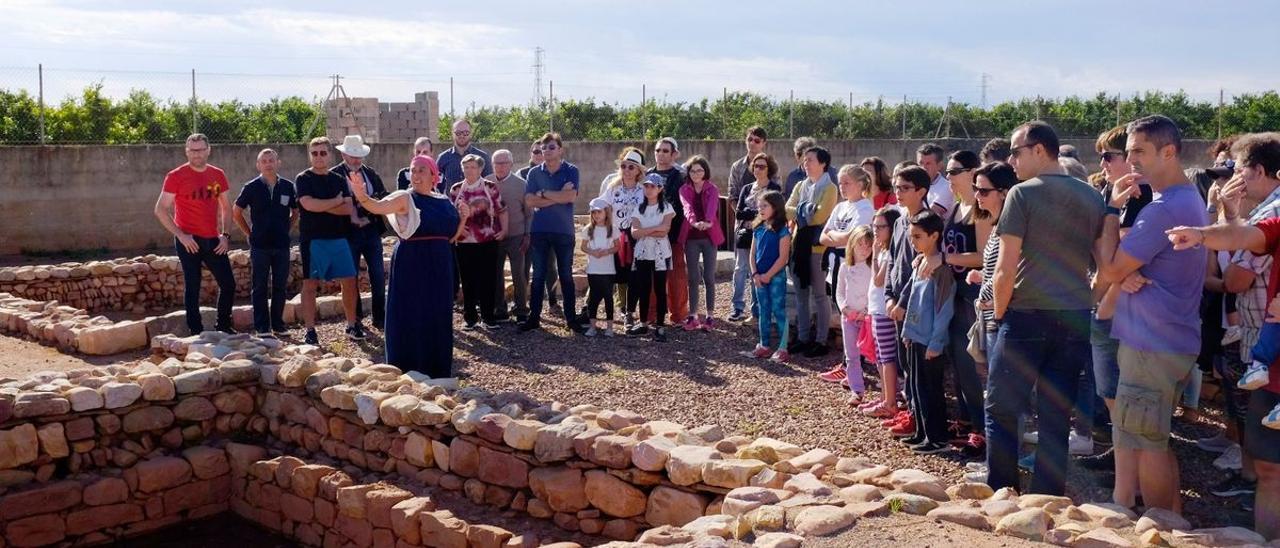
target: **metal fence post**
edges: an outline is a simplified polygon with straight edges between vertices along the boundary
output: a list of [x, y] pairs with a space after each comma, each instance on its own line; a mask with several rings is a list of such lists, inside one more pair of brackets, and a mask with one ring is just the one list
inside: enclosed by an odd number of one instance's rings
[[44, 89], [43, 86], [43, 64], [38, 64], [38, 128], [38, 133], [39, 143], [43, 146], [46, 142], [45, 119]]

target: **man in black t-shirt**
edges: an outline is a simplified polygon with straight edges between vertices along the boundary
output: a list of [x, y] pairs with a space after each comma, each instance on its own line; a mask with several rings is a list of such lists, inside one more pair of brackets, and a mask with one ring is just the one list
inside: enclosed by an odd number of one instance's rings
[[316, 295], [319, 282], [337, 279], [341, 283], [343, 307], [348, 326], [347, 335], [354, 339], [363, 339], [363, 331], [356, 320], [355, 302], [358, 297], [355, 267], [347, 237], [350, 232], [354, 207], [346, 181], [328, 169], [330, 143], [326, 137], [318, 137], [309, 143], [310, 168], [300, 173], [295, 180], [301, 213], [300, 218], [300, 249], [305, 277], [302, 292], [302, 317], [306, 328], [305, 343], [318, 345], [318, 337], [314, 328], [316, 311]]

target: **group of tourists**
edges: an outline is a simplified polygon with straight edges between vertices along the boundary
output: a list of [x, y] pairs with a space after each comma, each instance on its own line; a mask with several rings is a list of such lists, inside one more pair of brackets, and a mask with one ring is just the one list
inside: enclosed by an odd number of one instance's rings
[[[220, 287], [216, 330], [229, 330], [234, 282], [226, 255], [232, 219], [249, 238], [253, 280], [254, 330], [263, 335], [282, 332], [291, 225], [298, 220], [304, 274], [301, 315], [307, 343], [315, 344], [315, 295], [319, 282], [340, 280], [349, 338], [364, 338], [355, 274], [363, 257], [373, 286], [372, 327], [384, 331], [387, 363], [435, 377], [452, 376], [453, 309], [460, 293], [464, 330], [494, 330], [513, 318], [521, 333], [542, 329], [543, 305], [558, 294], [566, 327], [587, 337], [646, 336], [665, 342], [670, 324], [692, 332], [716, 327], [716, 253], [727, 242], [736, 254], [728, 322], [756, 322], [758, 342], [744, 357], [780, 361], [828, 354], [834, 312], [843, 359], [820, 378], [847, 387], [849, 407], [875, 418], [919, 455], [958, 451], [983, 459], [971, 476], [995, 488], [1020, 486], [1019, 467], [1031, 473], [1029, 492], [1063, 495], [1069, 461], [1115, 472], [1114, 503], [1180, 511], [1178, 464], [1168, 445], [1176, 409], [1194, 417], [1204, 376], [1221, 379], [1229, 422], [1221, 435], [1197, 441], [1204, 449], [1239, 454], [1238, 470], [1213, 492], [1225, 497], [1255, 493], [1256, 529], [1270, 538], [1280, 533], [1280, 367], [1269, 368], [1280, 352], [1279, 266], [1272, 261], [1280, 248], [1280, 134], [1253, 134], [1221, 140], [1211, 149], [1213, 168], [1183, 169], [1181, 130], [1164, 116], [1149, 116], [1112, 129], [1096, 140], [1100, 171], [1092, 175], [1045, 122], [1029, 122], [977, 152], [926, 144], [892, 169], [878, 156], [836, 167], [829, 151], [807, 137], [794, 141], [795, 168], [783, 176], [759, 126], [745, 132], [745, 154], [729, 166], [726, 185], [716, 184], [709, 160], [696, 154], [680, 164], [676, 138], [657, 140], [651, 165], [643, 149], [625, 147], [589, 205], [586, 223], [574, 224], [582, 181], [558, 134], [548, 133], [531, 144], [528, 165], [516, 171], [510, 150], [488, 153], [471, 144], [471, 125], [463, 119], [452, 126], [454, 145], [433, 159], [430, 139], [419, 139], [392, 192], [363, 160], [370, 148], [356, 135], [333, 148], [325, 137], [309, 142], [310, 167], [291, 181], [278, 176], [278, 155], [266, 148], [257, 156], [258, 177], [246, 183], [232, 206], [224, 173], [207, 163], [209, 143], [198, 133], [186, 141], [188, 163], [167, 174], [155, 214], [173, 235], [184, 273], [188, 327], [203, 330], [198, 308], [201, 267], [208, 268]], [[397, 237], [384, 300], [381, 236], [387, 228]], [[588, 290], [580, 310], [572, 277], [576, 252], [584, 256]], [[721, 224], [722, 193], [730, 222]], [[330, 168], [332, 148], [343, 160]], [[880, 397], [864, 394], [876, 383]], [[1035, 450], [1019, 458], [1025, 442]]]

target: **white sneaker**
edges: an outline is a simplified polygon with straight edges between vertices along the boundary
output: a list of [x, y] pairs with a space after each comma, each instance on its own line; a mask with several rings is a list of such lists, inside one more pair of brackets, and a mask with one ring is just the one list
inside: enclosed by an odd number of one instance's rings
[[964, 477], [967, 482], [974, 483], [986, 483], [988, 478], [988, 473], [985, 471], [977, 471], [973, 472], [968, 472], [964, 474]]
[[1262, 424], [1268, 428], [1280, 430], [1280, 404], [1277, 404], [1272, 410], [1263, 417]]
[[1237, 384], [1238, 388], [1246, 390], [1255, 390], [1267, 385], [1269, 382], [1269, 373], [1267, 365], [1260, 362], [1254, 361], [1248, 368]]
[[1023, 434], [1022, 439], [1024, 443], [1031, 444], [1038, 444], [1038, 431], [1031, 431]]
[[1224, 346], [1232, 344], [1241, 340], [1242, 338], [1242, 327], [1237, 325], [1235, 326], [1227, 326], [1220, 344]]
[[984, 472], [984, 473], [988, 471], [986, 463], [974, 461], [976, 462], [966, 462], [965, 465], [966, 470], [970, 472]]
[[1240, 444], [1232, 444], [1223, 454], [1213, 461], [1213, 465], [1219, 469], [1228, 470], [1239, 470], [1242, 466], [1242, 453]]
[[1085, 436], [1079, 435], [1073, 431], [1069, 435], [1069, 454], [1078, 456], [1094, 454], [1094, 444], [1091, 436]]

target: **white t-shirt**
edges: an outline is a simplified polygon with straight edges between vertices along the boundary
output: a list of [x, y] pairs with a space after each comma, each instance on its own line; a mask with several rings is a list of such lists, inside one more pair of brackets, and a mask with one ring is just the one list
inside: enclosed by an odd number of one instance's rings
[[955, 206], [955, 198], [950, 188], [950, 184], [943, 173], [940, 172], [937, 178], [932, 181], [927, 196], [928, 203], [930, 207], [936, 205], [945, 209], [942, 213], [949, 213]]
[[611, 175], [605, 179], [600, 197], [605, 198], [613, 208], [613, 222], [615, 230], [624, 230], [630, 227], [632, 214], [638, 206], [644, 200], [643, 185], [637, 184], [629, 190], [621, 183], [610, 189], [607, 185], [615, 177]]
[[[608, 231], [605, 227], [596, 227], [588, 226], [579, 231], [578, 241], [588, 241], [587, 248], [593, 250], [606, 250], [613, 246], [614, 239], [609, 238]], [[616, 272], [613, 255], [598, 257], [587, 254], [586, 274], [597, 274], [614, 275]]]
[[[634, 248], [634, 259], [656, 261], [655, 270], [664, 271], [668, 269], [668, 263], [672, 256], [672, 249], [667, 236], [649, 236], [637, 239]], [[646, 206], [643, 214], [638, 206], [632, 216], [632, 229], [637, 227], [648, 229], [660, 226], [665, 218], [675, 217], [675, 210], [668, 204], [660, 211], [659, 204]]]
[[874, 210], [871, 200], [863, 199], [855, 202], [842, 201], [837, 204], [823, 228], [823, 232], [832, 231], [842, 232], [851, 230], [859, 226], [869, 226], [872, 222], [874, 215]]

